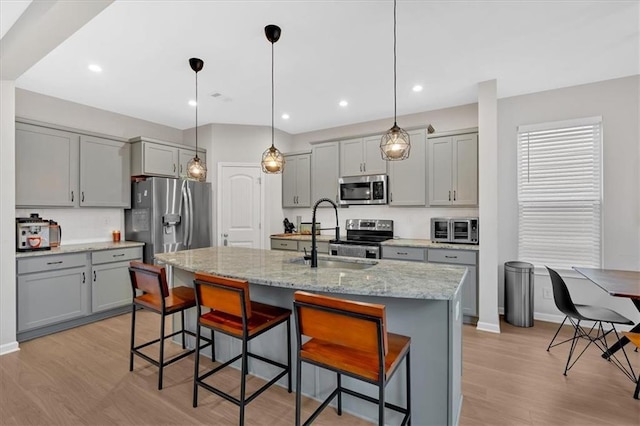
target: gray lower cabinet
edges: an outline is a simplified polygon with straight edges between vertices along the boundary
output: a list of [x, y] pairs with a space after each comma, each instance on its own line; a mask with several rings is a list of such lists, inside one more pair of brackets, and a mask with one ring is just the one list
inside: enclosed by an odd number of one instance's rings
[[[271, 238], [271, 250], [281, 250], [292, 251], [307, 252], [309, 255], [311, 251], [311, 240], [296, 240], [289, 238]], [[316, 243], [318, 249], [318, 253], [323, 254], [329, 254], [329, 243], [325, 241], [320, 241]]]
[[17, 333], [18, 341], [22, 341], [59, 331], [124, 312], [131, 302], [132, 296], [128, 267], [130, 260], [142, 260], [142, 247], [130, 247], [121, 249], [113, 249], [90, 252], [36, 256], [17, 259]]
[[465, 265], [469, 270], [468, 276], [462, 290], [462, 309], [465, 322], [469, 322], [474, 318], [478, 316], [477, 301], [478, 296], [477, 283], [477, 251], [450, 249], [438, 249], [417, 247], [399, 246], [382, 246], [382, 259], [388, 259], [439, 263], [461, 265]]
[[132, 293], [128, 269], [130, 260], [135, 260], [142, 261], [142, 247], [135, 247], [133, 248], [117, 249], [94, 252], [91, 254], [92, 260], [92, 274], [91, 309], [93, 313], [99, 312], [131, 304]]
[[87, 262], [87, 254], [75, 254], [37, 257], [18, 260], [17, 297], [17, 331], [20, 332], [84, 316], [89, 315], [89, 296], [90, 268]]

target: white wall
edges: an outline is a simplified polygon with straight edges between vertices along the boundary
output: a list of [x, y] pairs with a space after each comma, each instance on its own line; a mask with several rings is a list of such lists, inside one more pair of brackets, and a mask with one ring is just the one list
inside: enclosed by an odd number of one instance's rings
[[[499, 263], [517, 259], [518, 235], [518, 223], [516, 163], [516, 127], [520, 125], [595, 116], [603, 116], [603, 268], [640, 270], [640, 140], [639, 119], [640, 75], [623, 78], [503, 99], [499, 100], [499, 167], [498, 194], [500, 223], [499, 244]], [[614, 309], [636, 322], [640, 321], [640, 316], [629, 300], [609, 296], [585, 279], [568, 278], [567, 283], [577, 303], [598, 303]], [[542, 299], [542, 287], [550, 287], [549, 275], [543, 273], [535, 275], [535, 309], [537, 318], [557, 319], [560, 314], [556, 309], [552, 300]], [[500, 289], [500, 306], [503, 306], [503, 285]], [[503, 268], [501, 267], [499, 281], [503, 283]]]
[[16, 339], [16, 300], [15, 239], [15, 222], [14, 218], [15, 200], [15, 120], [14, 110], [15, 86], [13, 81], [2, 80], [0, 84], [0, 219], [0, 355], [6, 353], [18, 350], [18, 345]]

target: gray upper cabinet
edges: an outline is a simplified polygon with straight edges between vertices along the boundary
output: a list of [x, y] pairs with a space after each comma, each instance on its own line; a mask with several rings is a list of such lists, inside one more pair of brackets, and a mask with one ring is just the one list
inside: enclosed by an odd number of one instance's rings
[[415, 130], [409, 132], [411, 145], [409, 158], [402, 161], [388, 161], [389, 175], [389, 204], [396, 206], [424, 206], [426, 203], [426, 145], [425, 130]]
[[379, 174], [387, 174], [387, 162], [382, 159], [380, 152], [380, 136], [370, 136], [370, 137], [345, 140], [340, 142], [340, 176], [353, 176]]
[[[150, 176], [181, 177], [183, 178], [187, 176], [187, 164], [195, 155], [195, 149], [183, 148], [177, 144], [141, 137], [131, 138], [131, 176]], [[198, 149], [198, 155], [204, 164], [206, 161], [206, 151]]]
[[429, 138], [429, 205], [468, 205], [473, 206], [478, 204], [478, 134], [473, 132], [468, 134], [442, 137]]
[[314, 202], [321, 198], [328, 198], [338, 203], [338, 180], [340, 171], [339, 168], [339, 142], [330, 142], [314, 145], [312, 149], [312, 164], [311, 171], [312, 199]]
[[285, 164], [282, 176], [282, 207], [309, 207], [310, 203], [311, 185], [310, 181], [311, 173], [311, 154], [296, 154], [294, 155], [285, 155]]
[[79, 136], [70, 132], [56, 130], [44, 127], [21, 123], [16, 123], [16, 142], [15, 146], [16, 158], [16, 207], [42, 206], [47, 207], [73, 207], [78, 205], [78, 188], [79, 156], [78, 152]]
[[130, 143], [89, 136], [81, 136], [80, 143], [80, 205], [96, 207], [123, 207], [128, 208], [130, 204]]

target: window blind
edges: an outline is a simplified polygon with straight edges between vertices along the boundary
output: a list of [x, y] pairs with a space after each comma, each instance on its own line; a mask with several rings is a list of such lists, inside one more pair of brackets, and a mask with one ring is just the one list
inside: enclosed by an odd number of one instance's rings
[[601, 117], [585, 119], [518, 127], [518, 183], [519, 231], [518, 258], [538, 266], [548, 266], [567, 270], [574, 266], [601, 267], [601, 185], [602, 177], [601, 139]]

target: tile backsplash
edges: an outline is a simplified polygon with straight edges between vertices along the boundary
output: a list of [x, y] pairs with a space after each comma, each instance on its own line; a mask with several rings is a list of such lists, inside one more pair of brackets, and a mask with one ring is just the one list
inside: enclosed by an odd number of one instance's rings
[[76, 244], [112, 240], [112, 230], [120, 230], [124, 240], [124, 213], [123, 209], [110, 208], [61, 208], [57, 209], [51, 208], [47, 209], [37, 208], [31, 209], [16, 209], [16, 217], [28, 217], [32, 213], [38, 213], [42, 219], [57, 221], [62, 229], [62, 234], [61, 245]]

